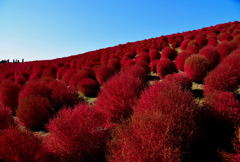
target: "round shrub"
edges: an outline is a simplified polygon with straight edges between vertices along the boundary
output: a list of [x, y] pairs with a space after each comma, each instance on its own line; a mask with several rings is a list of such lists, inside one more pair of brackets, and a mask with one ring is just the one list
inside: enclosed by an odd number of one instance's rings
[[165, 80], [164, 78], [162, 82], [158, 82], [151, 86], [143, 92], [135, 107], [134, 108], [135, 113], [136, 111], [143, 112], [147, 110], [156, 110], [160, 108], [165, 108], [166, 112], [170, 111], [174, 108], [180, 107], [180, 105], [187, 107], [189, 107], [194, 104], [193, 96], [192, 96], [191, 92], [181, 86], [180, 82], [174, 82], [173, 78], [172, 80], [168, 79], [169, 77]]
[[157, 64], [159, 60], [155, 60], [151, 62], [149, 66], [150, 66], [151, 73], [152, 72], [157, 72], [156, 68], [157, 66]]
[[179, 70], [184, 71], [184, 64], [186, 59], [191, 55], [192, 55], [192, 53], [185, 51], [183, 52], [182, 52], [176, 57], [175, 62], [176, 65]]
[[146, 70], [148, 74], [150, 71], [150, 69], [148, 63], [147, 63], [143, 61], [136, 61], [136, 64], [135, 65], [143, 68], [144, 70], [145, 68], [145, 72]]
[[216, 46], [216, 49], [217, 51], [220, 55], [221, 59], [225, 58], [226, 56], [230, 54], [233, 49], [233, 46], [228, 42], [225, 41], [221, 43]]
[[187, 46], [186, 50], [190, 52], [191, 53], [198, 53], [198, 52], [200, 48], [200, 46], [194, 41], [190, 41]]
[[122, 71], [117, 75], [113, 76], [104, 86], [101, 90], [95, 103], [96, 105], [96, 109], [104, 114], [104, 115], [108, 121], [108, 122], [119, 123], [123, 120], [129, 118], [132, 113], [132, 108], [146, 84], [146, 78], [147, 74], [145, 70], [142, 68], [138, 66], [133, 66], [128, 69]]
[[218, 43], [218, 41], [216, 37], [210, 37], [209, 36], [207, 45], [210, 46], [216, 46]]
[[164, 82], [174, 82], [174, 83], [179, 85], [180, 86], [184, 89], [190, 89], [192, 86], [192, 81], [188, 78], [187, 77], [185, 73], [177, 73], [168, 75], [164, 78]]
[[39, 151], [41, 147], [41, 141], [35, 137], [34, 136], [34, 135], [29, 132], [25, 131], [21, 131], [16, 128], [11, 128], [0, 131], [0, 144], [1, 142], [0, 149], [0, 159], [6, 161], [28, 162], [36, 160], [35, 158], [38, 154]]
[[65, 106], [67, 106], [71, 107], [78, 103], [82, 101], [82, 99], [78, 97], [78, 93], [70, 88], [66, 87], [67, 86], [62, 83], [58, 81], [54, 80], [48, 84], [48, 86], [51, 90], [51, 96], [50, 96], [52, 103], [53, 101], [55, 111], [56, 111]]
[[57, 79], [61, 80], [63, 76], [63, 75], [68, 68], [66, 67], [62, 67], [58, 69], [56, 75]]
[[181, 42], [180, 49], [185, 50], [187, 48], [188, 44], [191, 40], [192, 39], [185, 39], [182, 43]]
[[170, 47], [167, 47], [163, 48], [161, 55], [161, 58], [166, 58], [172, 60], [174, 60], [176, 58], [177, 54], [177, 52], [171, 48]]
[[139, 78], [141, 80], [145, 82], [147, 82], [149, 70], [150, 70], [148, 66], [143, 65], [139, 65], [137, 64], [132, 66], [128, 69], [123, 69], [122, 72], [123, 74], [121, 75], [127, 75], [131, 77]]
[[150, 58], [147, 52], [141, 52], [137, 58], [136, 57], [136, 61], [142, 61], [148, 63], [150, 62]]
[[206, 101], [221, 117], [231, 121], [232, 123], [236, 123], [239, 122], [240, 111], [239, 110], [240, 105], [236, 94], [234, 94], [236, 89], [238, 88], [240, 77], [240, 73], [239, 69], [240, 63], [240, 55], [236, 54], [231, 54], [224, 59], [219, 66], [212, 71], [206, 78], [204, 82], [205, 83], [204, 88], [205, 86], [204, 90]]
[[78, 72], [78, 70], [74, 69], [68, 69], [68, 71], [67, 69], [63, 75], [62, 80], [66, 85], [68, 85], [70, 80], [72, 76]]
[[240, 121], [240, 104], [238, 100], [237, 100], [232, 92], [226, 92], [216, 91], [205, 97], [205, 102], [209, 105], [215, 110], [223, 117], [226, 119], [224, 120], [230, 120], [231, 123], [239, 123]]
[[120, 62], [122, 66], [128, 61], [133, 59], [129, 56], [125, 55], [124, 55], [121, 60]]
[[157, 68], [156, 66], [158, 75], [162, 80], [166, 75], [171, 74], [177, 72], [177, 69], [175, 63], [168, 59], [161, 59], [157, 64]]
[[15, 83], [11, 81], [7, 80], [6, 80], [2, 82], [1, 81], [0, 88], [0, 105], [3, 107], [9, 107], [14, 114], [15, 112], [15, 111], [18, 105], [18, 96], [20, 91], [20, 87]]
[[130, 122], [124, 125], [121, 125], [113, 131], [113, 138], [108, 145], [110, 152], [108, 159], [110, 161], [178, 161], [190, 159], [191, 154], [191, 146], [196, 135], [198, 126], [196, 121], [198, 120], [196, 110], [196, 106], [190, 92], [186, 92], [182, 91], [181, 87], [170, 85], [166, 87], [160, 83], [158, 83], [151, 87], [142, 94], [140, 100], [136, 106], [135, 111]]
[[95, 111], [95, 109], [86, 105], [79, 105], [72, 109], [66, 109], [68, 108], [63, 109], [58, 113], [56, 117], [51, 120], [47, 127], [49, 132], [49, 136], [44, 139], [44, 145], [46, 149], [50, 152], [55, 154], [60, 157], [66, 161], [78, 161], [82, 162], [89, 161], [100, 161], [104, 160], [105, 144], [107, 136], [107, 130], [103, 128], [105, 128], [105, 121], [101, 113]]
[[104, 53], [104, 54], [101, 55], [101, 59], [100, 60], [101, 64], [107, 64], [107, 63], [109, 59], [109, 54]]
[[110, 59], [108, 62], [107, 66], [110, 68], [115, 69], [113, 70], [118, 71], [121, 67], [120, 60], [117, 58], [112, 58], [114, 59]]
[[20, 123], [21, 124], [27, 128], [28, 128], [35, 131], [36, 130], [41, 130], [43, 129], [45, 124], [48, 123], [49, 118], [50, 118], [53, 111], [53, 106], [51, 102], [45, 97], [39, 96], [30, 96], [28, 97], [23, 99], [19, 104], [18, 108], [16, 112], [16, 115]]
[[99, 84], [101, 84], [101, 85], [105, 82], [115, 73], [114, 69], [110, 68], [106, 66], [101, 66], [97, 68], [96, 73], [96, 78]]
[[207, 40], [205, 35], [201, 34], [198, 34], [195, 38], [196, 43], [201, 47], [205, 46], [207, 44]]
[[231, 36], [231, 34], [224, 32], [223, 32], [218, 35], [218, 39], [221, 41], [230, 41], [234, 38]]
[[81, 80], [85, 78], [88, 78], [95, 79], [95, 73], [90, 69], [84, 69], [80, 71], [79, 71], [71, 76], [70, 81], [69, 79], [69, 84], [71, 88], [76, 89], [77, 89], [77, 86], [80, 81]]
[[29, 80], [37, 80], [41, 78], [42, 72], [43, 69], [40, 67], [34, 67], [32, 72], [29, 78]]
[[17, 84], [22, 86], [23, 85], [27, 82], [27, 80], [24, 76], [20, 75], [15, 75], [14, 83], [15, 82]]
[[195, 37], [195, 33], [194, 33], [190, 31], [191, 32], [188, 32], [184, 33], [184, 39], [189, 39], [193, 40]]
[[54, 67], [48, 67], [44, 69], [43, 69], [41, 77], [43, 78], [44, 77], [49, 77], [55, 79], [56, 77], [57, 69]]
[[98, 92], [99, 88], [99, 84], [97, 83], [98, 82], [90, 78], [84, 78], [82, 79], [81, 79], [77, 85], [77, 89], [86, 96], [91, 97], [96, 96], [96, 95]]
[[212, 47], [207, 46], [207, 47], [202, 48], [199, 53], [200, 55], [205, 56], [208, 60], [211, 66], [211, 68], [215, 67], [220, 61], [220, 56], [218, 52]]
[[6, 107], [1, 107], [0, 105], [0, 124], [1, 122], [0, 126], [0, 130], [8, 128], [15, 126], [15, 123], [10, 109]]
[[128, 68], [135, 64], [135, 60], [130, 59], [126, 61], [122, 66], [122, 68]]
[[149, 56], [151, 61], [152, 61], [156, 60], [160, 58], [160, 55], [158, 50], [154, 48], [153, 48], [149, 50]]
[[51, 92], [51, 90], [44, 81], [40, 80], [34, 80], [29, 82], [27, 82], [29, 83], [25, 85], [22, 90], [19, 94], [18, 100], [19, 102], [20, 103], [22, 99], [27, 98], [31, 96], [40, 96], [50, 98]]
[[184, 66], [184, 72], [186, 73], [187, 77], [193, 81], [197, 82], [201, 82], [206, 75], [210, 68], [210, 65], [207, 59], [203, 56], [194, 54], [194, 55], [189, 56], [186, 60]]
[[169, 45], [170, 43], [172, 47], [175, 48], [179, 47], [184, 38], [182, 38], [184, 37], [179, 34], [173, 34], [175, 35], [169, 35], [168, 38]]
[[204, 91], [205, 94], [213, 92], [214, 90], [225, 91], [233, 91], [238, 88], [239, 83], [239, 79], [240, 73], [238, 69], [240, 65], [240, 55], [229, 55], [212, 71], [208, 74], [204, 81], [205, 86]]
[[77, 90], [77, 85], [80, 80], [84, 78], [89, 78], [87, 76], [83, 75], [81, 75], [83, 74], [79, 72], [75, 74], [74, 74], [69, 81], [69, 85], [72, 89]]

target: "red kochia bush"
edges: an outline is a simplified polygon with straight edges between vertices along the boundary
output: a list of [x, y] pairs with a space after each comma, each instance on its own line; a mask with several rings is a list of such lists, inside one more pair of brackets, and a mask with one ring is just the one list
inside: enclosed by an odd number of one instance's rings
[[207, 45], [212, 46], [216, 46], [218, 43], [217, 38], [215, 37], [210, 37], [209, 36]]
[[195, 37], [195, 39], [196, 43], [201, 47], [202, 47], [207, 44], [207, 40], [205, 35], [199, 34]]
[[66, 67], [62, 67], [58, 69], [56, 75], [57, 79], [61, 80], [63, 76], [63, 75], [68, 68]]
[[99, 89], [99, 84], [97, 83], [98, 82], [90, 78], [84, 78], [82, 79], [81, 79], [77, 85], [77, 89], [86, 96], [87, 96], [91, 97], [96, 95]]
[[182, 91], [182, 87], [170, 83], [163, 85], [161, 83], [157, 83], [142, 94], [140, 99], [135, 108], [135, 110], [130, 123], [117, 127], [113, 132], [113, 139], [110, 141], [108, 146], [110, 151], [108, 158], [109, 161], [137, 161], [141, 162], [148, 161], [178, 161], [190, 159], [191, 148], [192, 141], [194, 140], [198, 126], [196, 121], [198, 120], [196, 113], [196, 106], [190, 92], [186, 91]]
[[179, 70], [183, 71], [184, 69], [184, 64], [186, 59], [191, 55], [192, 55], [192, 53], [185, 51], [183, 52], [182, 52], [176, 57], [175, 62], [176, 65]]
[[96, 107], [96, 109], [100, 111], [105, 115], [107, 120], [110, 122], [119, 123], [122, 119], [126, 119], [130, 116], [132, 112], [132, 108], [143, 89], [146, 83], [146, 79], [145, 79], [147, 75], [146, 71], [142, 68], [138, 66], [135, 65], [126, 70], [122, 71], [117, 75], [113, 77], [105, 84], [103, 89], [101, 89], [100, 93], [96, 102], [95, 101]]
[[174, 35], [169, 35], [168, 38], [169, 45], [170, 43], [173, 48], [179, 47], [184, 38], [182, 38], [184, 37], [178, 34]]
[[239, 110], [240, 105], [238, 100], [234, 93], [231, 92], [233, 92], [238, 88], [240, 77], [240, 73], [239, 69], [240, 65], [240, 55], [236, 54], [231, 54], [225, 58], [218, 67], [208, 75], [205, 80], [205, 84], [204, 88], [205, 98], [206, 102], [219, 114], [224, 118], [229, 120], [234, 123], [239, 122], [240, 116], [240, 108]]
[[[187, 89], [182, 86], [180, 82], [175, 82], [174, 78], [173, 80], [169, 79], [170, 77], [163, 79], [163, 81], [155, 84], [150, 87], [143, 92], [137, 104], [134, 108], [134, 111], [138, 111], [142, 112], [148, 110], [156, 110], [160, 108], [162, 109], [164, 107], [166, 111], [170, 111], [174, 108], [180, 107], [180, 105], [187, 107], [190, 107], [194, 102], [193, 103], [193, 98], [191, 94]], [[176, 74], [171, 74], [174, 75], [178, 75]]]
[[167, 47], [163, 48], [161, 55], [161, 58], [166, 58], [172, 60], [174, 60], [176, 58], [177, 54], [177, 52], [171, 48], [170, 47]]
[[41, 78], [42, 77], [49, 77], [55, 79], [56, 77], [57, 69], [53, 67], [48, 67], [44, 69], [43, 70]]
[[152, 61], [156, 60], [160, 58], [160, 55], [158, 50], [154, 48], [153, 48], [149, 50], [149, 56], [151, 61]]
[[0, 85], [0, 106], [7, 107], [8, 107], [13, 111], [11, 112], [15, 113], [15, 111], [18, 105], [18, 97], [20, 89], [20, 87], [15, 83], [8, 80], [3, 81]]
[[206, 75], [210, 68], [210, 65], [207, 59], [203, 56], [194, 54], [194, 55], [189, 56], [186, 60], [184, 66], [184, 72], [186, 73], [187, 77], [193, 81], [197, 82], [201, 82]]
[[148, 63], [150, 62], [150, 58], [148, 53], [146, 52], [141, 52], [137, 58], [136, 57], [136, 61], [142, 61]]
[[19, 103], [20, 103], [22, 99], [27, 98], [30, 96], [40, 96], [50, 98], [51, 93], [51, 89], [47, 86], [46, 82], [45, 82], [41, 80], [34, 80], [29, 82], [27, 82], [29, 83], [25, 85], [19, 95], [18, 99]]
[[99, 84], [102, 84], [110, 78], [114, 73], [115, 72], [114, 69], [110, 68], [106, 66], [101, 66], [97, 68], [96, 73], [96, 78]]
[[67, 86], [62, 83], [58, 81], [54, 80], [49, 83], [48, 82], [48, 86], [51, 90], [51, 95], [50, 97], [52, 102], [53, 102], [55, 110], [57, 110], [65, 106], [67, 106], [71, 107], [78, 103], [82, 101], [82, 99], [78, 97], [78, 93], [70, 88], [66, 87]]
[[51, 114], [53, 110], [53, 106], [52, 104], [47, 98], [39, 96], [30, 96], [26, 98], [25, 98], [20, 102], [17, 110], [16, 115], [20, 123], [26, 127], [27, 128], [34, 130], [40, 130], [44, 128], [44, 126], [48, 121], [51, 116]]
[[198, 52], [200, 48], [200, 46], [194, 41], [190, 41], [187, 46], [186, 50], [190, 52], [191, 53], [198, 53]]
[[157, 68], [156, 66], [158, 75], [162, 80], [166, 75], [171, 74], [178, 71], [177, 70], [175, 63], [168, 59], [161, 59], [157, 64]]
[[223, 158], [223, 162], [239, 162], [240, 160], [240, 153], [233, 153], [231, 154], [224, 154]]
[[236, 54], [231, 55], [227, 56], [215, 69], [208, 74], [204, 81], [205, 85], [205, 87], [204, 92], [207, 93], [214, 91], [212, 90], [227, 91], [233, 91], [238, 87], [240, 76], [240, 72], [238, 69], [240, 65], [240, 55]]
[[210, 65], [212, 68], [219, 63], [220, 59], [220, 56], [218, 52], [211, 46], [207, 46], [200, 50], [199, 54], [205, 56], [208, 60], [210, 64]]
[[225, 58], [228, 54], [229, 55], [234, 48], [232, 44], [226, 41], [225, 41], [221, 43], [216, 46], [216, 49], [217, 51], [220, 55], [221, 59]]
[[157, 64], [159, 60], [155, 60], [151, 62], [149, 66], [150, 66], [151, 73], [152, 72], [157, 72], [156, 68], [157, 66]]
[[185, 50], [186, 49], [188, 44], [191, 40], [192, 39], [185, 39], [182, 43], [181, 42], [180, 49]]
[[35, 137], [34, 136], [34, 135], [29, 132], [25, 131], [21, 131], [16, 128], [9, 128], [11, 129], [7, 129], [0, 131], [0, 159], [4, 161], [11, 161], [24, 162], [28, 162], [35, 161], [39, 151], [40, 151], [41, 145], [41, 141]]
[[223, 32], [218, 35], [218, 39], [221, 41], [229, 41], [233, 39], [233, 36], [232, 38], [231, 34], [224, 32]]
[[227, 92], [215, 91], [206, 97], [205, 102], [209, 105], [219, 113], [222, 114], [220, 115], [226, 119], [224, 120], [229, 120], [229, 118], [231, 122], [236, 123], [240, 122], [240, 104], [238, 100], [237, 100], [232, 92]]
[[185, 73], [177, 73], [168, 75], [164, 78], [164, 82], [173, 82], [177, 84], [183, 88], [184, 89], [190, 89], [192, 86], [192, 81], [188, 78], [187, 77]]
[[9, 108], [5, 107], [1, 107], [0, 105], [0, 130], [5, 129], [11, 127], [13, 127], [15, 124], [12, 114]]
[[127, 69], [123, 69], [122, 72], [123, 73], [125, 74], [123, 75], [128, 75], [133, 77], [136, 78], [141, 78], [139, 79], [145, 82], [147, 82], [148, 76], [147, 74], [149, 73], [149, 68], [144, 66], [145, 65], [134, 65], [132, 66], [131, 67]]
[[114, 59], [110, 59], [107, 64], [107, 66], [115, 70], [116, 71], [118, 71], [119, 70], [121, 66], [120, 61], [118, 58], [112, 58]]
[[27, 79], [22, 75], [15, 75], [14, 82], [18, 84], [19, 85], [24, 85], [27, 81]]
[[68, 85], [70, 80], [72, 76], [78, 72], [78, 70], [74, 69], [68, 69], [68, 71], [67, 69], [63, 75], [62, 80], [66, 85]]
[[107, 134], [105, 127], [105, 120], [101, 113], [97, 112], [94, 108], [87, 105], [79, 105], [72, 109], [68, 109], [66, 108], [61, 110], [54, 119], [51, 120], [47, 127], [49, 132], [49, 136], [45, 137], [44, 144], [48, 151], [53, 153], [61, 157], [65, 161], [77, 161], [81, 162], [90, 161], [100, 161], [104, 160], [105, 145]]
[[90, 69], [83, 69], [83, 70], [76, 72], [78, 73], [73, 74], [69, 80], [69, 85], [72, 87], [70, 88], [77, 89], [77, 85], [80, 81], [81, 80], [85, 78], [88, 78], [95, 79], [95, 73]]

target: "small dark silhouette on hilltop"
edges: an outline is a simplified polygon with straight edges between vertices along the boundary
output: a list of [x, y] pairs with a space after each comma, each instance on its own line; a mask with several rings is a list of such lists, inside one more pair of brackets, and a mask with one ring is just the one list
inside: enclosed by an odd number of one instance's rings
[[[3, 59], [5, 60], [0, 60], [0, 63], [9, 63], [11, 61], [8, 59]], [[13, 59], [12, 63], [20, 63], [20, 61], [17, 59]], [[21, 62], [25, 62], [24, 61], [24, 60], [23, 58]]]

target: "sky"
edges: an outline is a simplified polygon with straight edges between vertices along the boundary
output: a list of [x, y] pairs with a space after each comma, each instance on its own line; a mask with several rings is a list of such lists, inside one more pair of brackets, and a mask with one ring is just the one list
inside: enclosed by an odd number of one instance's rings
[[25, 59], [25, 61], [51, 59], [69, 56], [129, 42], [131, 42], [185, 31], [197, 29], [227, 22], [240, 20], [240, 0], [146, 0], [0, 0], [0, 59]]

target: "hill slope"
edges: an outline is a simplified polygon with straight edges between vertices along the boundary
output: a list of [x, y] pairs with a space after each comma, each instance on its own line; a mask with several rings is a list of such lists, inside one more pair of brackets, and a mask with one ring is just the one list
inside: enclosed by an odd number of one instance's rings
[[59, 59], [21, 63], [14, 63], [0, 64], [0, 159], [6, 161], [116, 161], [142, 162], [149, 161], [240, 161], [240, 50], [240, 22], [231, 22], [197, 30], [169, 35], [126, 44]]

